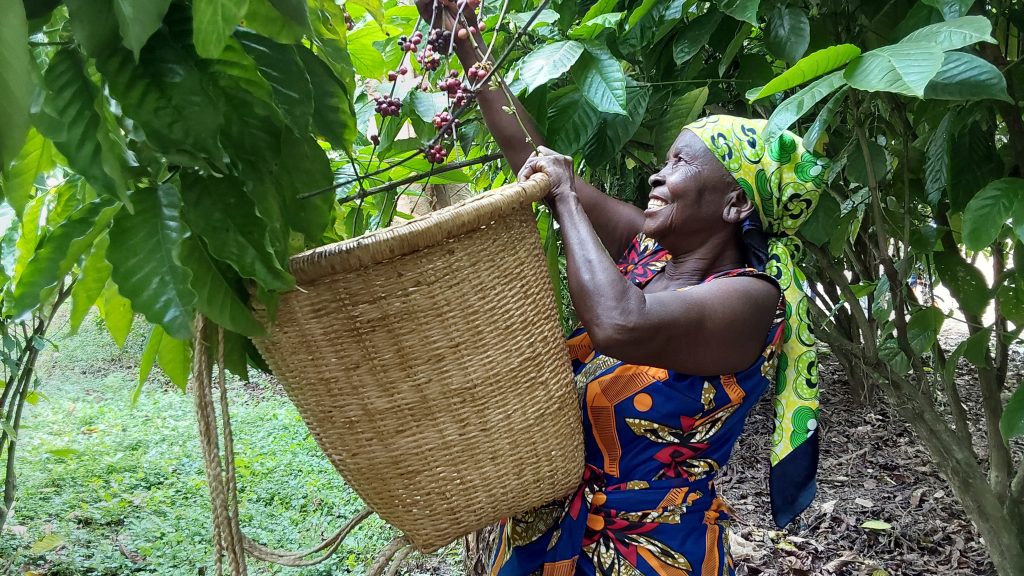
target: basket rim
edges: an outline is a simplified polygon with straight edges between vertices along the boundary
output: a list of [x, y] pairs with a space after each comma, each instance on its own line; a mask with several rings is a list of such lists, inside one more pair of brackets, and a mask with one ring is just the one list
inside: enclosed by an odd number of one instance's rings
[[291, 257], [289, 264], [290, 270], [298, 283], [315, 281], [325, 276], [352, 271], [428, 248], [486, 225], [500, 217], [544, 198], [550, 190], [550, 181], [546, 174], [538, 173], [526, 181], [507, 184], [445, 208], [420, 216], [408, 221], [355, 238], [314, 248]]

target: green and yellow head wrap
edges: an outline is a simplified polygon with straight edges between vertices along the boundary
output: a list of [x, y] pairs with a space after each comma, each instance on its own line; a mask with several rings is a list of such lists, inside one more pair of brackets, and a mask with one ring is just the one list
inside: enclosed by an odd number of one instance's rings
[[830, 161], [804, 149], [801, 138], [787, 131], [770, 143], [761, 138], [766, 121], [724, 116], [706, 117], [684, 127], [699, 136], [735, 179], [755, 205], [764, 230], [768, 235], [768, 258], [764, 271], [777, 280], [784, 294], [786, 305], [784, 335], [777, 366], [775, 408], [776, 418], [773, 439], [771, 482], [772, 510], [775, 521], [780, 527], [786, 525], [809, 505], [816, 492], [815, 474], [818, 460], [818, 372], [814, 338], [811, 332], [806, 278], [796, 264], [801, 251], [800, 241], [793, 236], [813, 210], [828, 173]]

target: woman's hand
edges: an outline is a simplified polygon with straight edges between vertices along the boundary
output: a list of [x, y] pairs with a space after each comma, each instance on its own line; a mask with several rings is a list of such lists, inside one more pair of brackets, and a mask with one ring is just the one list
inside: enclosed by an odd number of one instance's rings
[[576, 195], [574, 167], [572, 158], [558, 153], [546, 147], [542, 146], [528, 158], [518, 174], [519, 181], [524, 181], [530, 178], [533, 174], [544, 173], [549, 177], [551, 184], [551, 189], [547, 198], [550, 203], [556, 203], [559, 199]]

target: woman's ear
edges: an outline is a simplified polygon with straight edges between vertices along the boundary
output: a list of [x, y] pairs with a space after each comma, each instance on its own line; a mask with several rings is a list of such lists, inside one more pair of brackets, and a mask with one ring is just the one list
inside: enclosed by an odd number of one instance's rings
[[739, 186], [735, 186], [727, 195], [725, 205], [723, 212], [723, 218], [726, 222], [736, 224], [740, 223], [752, 214], [756, 208], [754, 204]]

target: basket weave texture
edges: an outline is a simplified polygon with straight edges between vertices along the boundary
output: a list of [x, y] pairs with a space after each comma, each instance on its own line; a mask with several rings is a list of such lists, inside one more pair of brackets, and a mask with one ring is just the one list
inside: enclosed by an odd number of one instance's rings
[[433, 551], [470, 532], [570, 493], [581, 481], [583, 448], [579, 407], [531, 205], [547, 192], [548, 181], [542, 176], [520, 184], [506, 186], [406, 224], [300, 254], [290, 262], [299, 288], [282, 297], [271, 334], [257, 344], [327, 456], [353, 489], [383, 518], [404, 532], [420, 551]]

